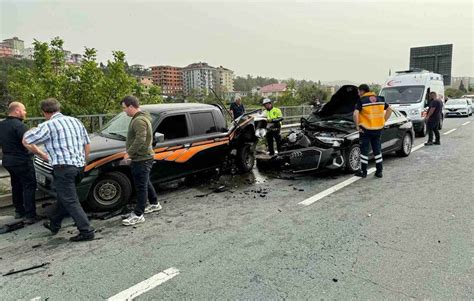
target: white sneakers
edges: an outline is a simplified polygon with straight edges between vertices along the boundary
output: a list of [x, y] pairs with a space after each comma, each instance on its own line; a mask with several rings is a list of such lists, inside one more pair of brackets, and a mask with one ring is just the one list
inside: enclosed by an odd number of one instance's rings
[[145, 222], [145, 219], [143, 213], [141, 216], [137, 216], [134, 212], [131, 212], [126, 218], [122, 220], [122, 224], [126, 226], [129, 226]]
[[[126, 226], [130, 226], [145, 222], [145, 218], [143, 214], [139, 216], [134, 213], [135, 212], [131, 212], [126, 218], [122, 220], [122, 224]], [[159, 211], [163, 208], [159, 202], [156, 204], [151, 204], [146, 207], [144, 211], [146, 214], [158, 211]]]
[[161, 204], [159, 202], [156, 204], [151, 204], [146, 207], [144, 211], [145, 214], [151, 213], [156, 211], [160, 211], [162, 208]]

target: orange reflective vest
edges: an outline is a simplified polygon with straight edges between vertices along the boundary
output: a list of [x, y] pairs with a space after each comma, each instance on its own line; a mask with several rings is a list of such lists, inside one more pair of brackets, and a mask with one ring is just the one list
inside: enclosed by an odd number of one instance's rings
[[373, 92], [367, 92], [361, 96], [361, 100], [357, 103], [356, 108], [359, 112], [359, 125], [364, 128], [368, 130], [379, 130], [384, 128], [385, 122], [385, 111], [388, 107], [388, 104], [386, 104], [384, 98], [376, 96]]

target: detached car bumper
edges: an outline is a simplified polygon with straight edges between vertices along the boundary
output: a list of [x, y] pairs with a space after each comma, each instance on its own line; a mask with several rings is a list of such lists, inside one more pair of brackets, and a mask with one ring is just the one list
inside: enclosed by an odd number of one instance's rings
[[267, 169], [288, 169], [295, 173], [300, 173], [326, 169], [337, 168], [341, 167], [344, 163], [340, 152], [332, 148], [326, 149], [318, 147], [309, 147], [292, 150], [283, 151], [274, 156], [262, 155], [256, 155], [257, 166]]

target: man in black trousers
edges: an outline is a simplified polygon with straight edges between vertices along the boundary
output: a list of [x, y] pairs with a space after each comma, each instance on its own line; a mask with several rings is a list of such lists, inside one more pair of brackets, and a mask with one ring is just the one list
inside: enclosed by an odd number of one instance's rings
[[31, 154], [22, 144], [23, 135], [27, 131], [27, 127], [23, 122], [27, 114], [25, 106], [19, 102], [12, 102], [8, 108], [8, 117], [4, 120], [0, 122], [0, 147], [2, 148], [3, 156], [2, 164], [10, 175], [12, 190], [12, 199], [15, 210], [15, 219], [25, 218], [24, 224], [32, 224], [37, 221], [35, 199], [36, 183], [35, 172]]

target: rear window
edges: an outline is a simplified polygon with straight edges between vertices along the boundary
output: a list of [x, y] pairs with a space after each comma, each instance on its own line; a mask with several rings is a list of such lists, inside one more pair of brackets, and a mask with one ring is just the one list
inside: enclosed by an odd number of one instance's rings
[[191, 118], [194, 130], [194, 135], [203, 135], [217, 132], [218, 131], [213, 117], [212, 112], [202, 112], [198, 113], [191, 113]]
[[157, 132], [163, 134], [165, 140], [184, 138], [189, 136], [186, 119], [186, 117], [183, 113], [183, 115], [176, 115], [167, 117], [163, 120], [161, 122], [157, 129]]

